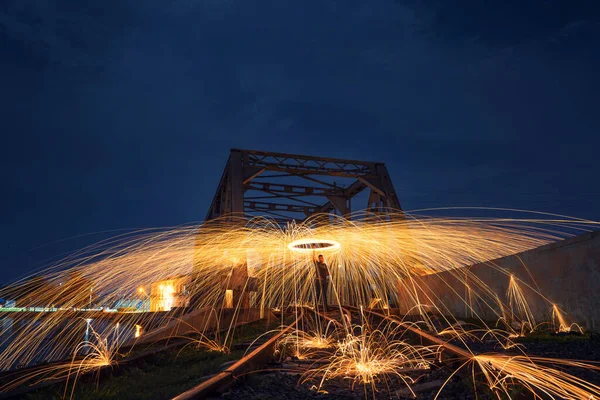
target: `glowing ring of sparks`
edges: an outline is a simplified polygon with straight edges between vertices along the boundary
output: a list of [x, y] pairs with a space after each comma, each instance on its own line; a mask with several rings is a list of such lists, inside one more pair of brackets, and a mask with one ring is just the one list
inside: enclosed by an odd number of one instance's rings
[[288, 244], [288, 248], [293, 252], [302, 253], [308, 254], [314, 251], [327, 251], [325, 252], [337, 251], [342, 247], [337, 241], [325, 239], [319, 239], [309, 238], [307, 239], [302, 239], [296, 240]]

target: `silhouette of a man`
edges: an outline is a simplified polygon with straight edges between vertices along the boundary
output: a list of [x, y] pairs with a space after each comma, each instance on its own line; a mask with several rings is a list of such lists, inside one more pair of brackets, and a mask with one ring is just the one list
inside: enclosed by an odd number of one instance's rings
[[325, 263], [323, 255], [318, 255], [318, 257], [314, 259], [316, 269], [315, 288], [316, 296], [315, 303], [315, 307], [318, 307], [319, 302], [322, 302], [325, 313], [328, 311], [328, 301], [327, 297], [330, 274], [327, 266]]

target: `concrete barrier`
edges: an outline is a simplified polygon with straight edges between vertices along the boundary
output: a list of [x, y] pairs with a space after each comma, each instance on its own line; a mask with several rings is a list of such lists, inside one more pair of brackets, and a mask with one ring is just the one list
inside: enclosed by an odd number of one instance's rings
[[173, 319], [162, 327], [143, 334], [138, 339], [133, 341], [136, 345], [155, 342], [159, 340], [182, 336], [197, 331], [202, 333], [227, 328], [235, 318], [234, 323], [251, 322], [256, 321], [260, 319], [260, 310], [252, 308], [246, 309], [224, 309], [202, 308]]
[[[600, 231], [584, 234], [521, 253], [455, 270], [417, 278], [416, 282], [419, 289], [415, 290], [411, 282], [402, 281], [399, 286], [399, 300], [405, 313], [416, 304], [416, 295], [420, 303], [431, 304], [441, 307], [443, 311], [462, 318], [471, 317], [473, 311], [484, 318], [493, 319], [501, 313], [498, 301], [506, 302], [510, 276], [514, 275], [537, 321], [549, 321], [553, 303], [566, 312], [567, 322], [579, 324], [590, 330], [600, 330]], [[476, 288], [480, 282], [490, 289], [489, 293]], [[469, 286], [475, 288], [470, 293]], [[474, 295], [474, 291], [479, 293], [479, 297]]]

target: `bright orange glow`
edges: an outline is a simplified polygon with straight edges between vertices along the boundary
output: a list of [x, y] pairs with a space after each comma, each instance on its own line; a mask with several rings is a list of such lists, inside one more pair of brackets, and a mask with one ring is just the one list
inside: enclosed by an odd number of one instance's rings
[[340, 251], [341, 244], [334, 240], [319, 239], [309, 238], [302, 239], [296, 240], [288, 244], [288, 247], [292, 252], [304, 254], [311, 254], [317, 252], [327, 252], [327, 253]]
[[161, 285], [162, 296], [163, 308], [164, 311], [170, 311], [173, 305], [173, 300], [174, 302], [173, 295], [174, 291], [175, 291], [172, 285], [167, 285], [165, 286]]
[[390, 376], [396, 376], [409, 387], [415, 381], [404, 371], [409, 370], [428, 370], [438, 356], [439, 350], [438, 346], [413, 346], [397, 338], [401, 333], [400, 325], [384, 322], [375, 328], [363, 320], [362, 325], [353, 327], [349, 332], [361, 332], [358, 334], [348, 333], [336, 343], [334, 351], [328, 358], [329, 362], [321, 367], [313, 368], [303, 375], [303, 382], [319, 379], [319, 390], [326, 380], [338, 377], [351, 380], [352, 384], [370, 385], [374, 389], [379, 381], [387, 382]]
[[234, 303], [233, 294], [233, 290], [229, 289], [228, 288], [225, 292], [225, 301], [224, 308], [228, 308], [230, 309], [234, 307], [233, 301]]

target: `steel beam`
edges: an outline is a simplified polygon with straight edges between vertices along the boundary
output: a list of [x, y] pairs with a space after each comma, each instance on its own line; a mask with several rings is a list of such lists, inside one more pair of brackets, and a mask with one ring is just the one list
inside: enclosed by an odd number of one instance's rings
[[[374, 162], [248, 150], [232, 149], [214, 198], [205, 219], [209, 220], [229, 215], [242, 215], [246, 212], [264, 212], [284, 220], [303, 219], [317, 213], [335, 213], [348, 216], [351, 212], [351, 200], [367, 187], [372, 191], [366, 209], [375, 213], [386, 214], [388, 209], [401, 210], [397, 197], [387, 170], [384, 164]], [[326, 179], [327, 176], [346, 180], [341, 185]], [[263, 192], [265, 196], [252, 195], [247, 192]], [[302, 179], [305, 185], [290, 181]]]

